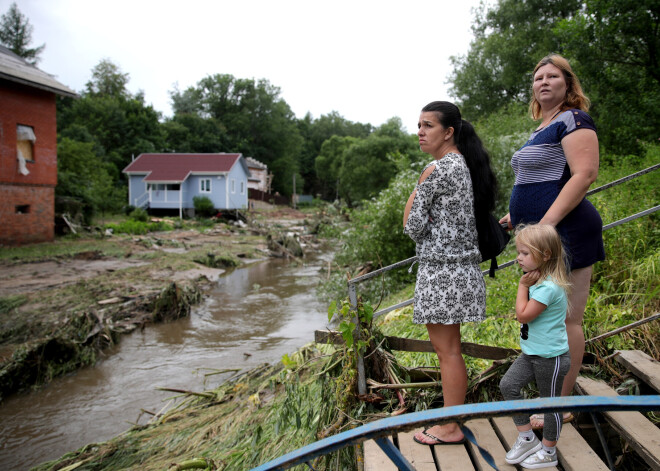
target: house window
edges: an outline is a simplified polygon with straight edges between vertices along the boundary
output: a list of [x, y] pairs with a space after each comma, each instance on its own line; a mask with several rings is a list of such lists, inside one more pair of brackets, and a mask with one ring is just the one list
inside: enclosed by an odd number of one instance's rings
[[245, 183], [246, 182], [242, 181], [240, 183], [240, 194], [244, 194], [245, 192]]
[[15, 213], [18, 214], [29, 214], [30, 212], [30, 205], [16, 205], [15, 208]]
[[235, 179], [232, 179], [231, 182], [231, 186], [230, 186], [232, 194], [233, 193], [235, 193]]
[[166, 187], [167, 190], [172, 191], [179, 191], [180, 189], [180, 184], [167, 184]]
[[211, 191], [211, 179], [201, 179], [200, 182], [200, 192], [203, 193], [210, 193]]
[[23, 125], [17, 125], [17, 149], [18, 171], [23, 175], [29, 174], [29, 171], [26, 166], [26, 162], [34, 163], [34, 142], [36, 142], [36, 137], [32, 127]]

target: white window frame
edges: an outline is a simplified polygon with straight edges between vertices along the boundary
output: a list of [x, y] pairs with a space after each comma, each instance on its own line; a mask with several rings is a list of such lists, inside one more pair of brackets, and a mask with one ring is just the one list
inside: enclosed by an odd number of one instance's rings
[[245, 183], [246, 182], [242, 181], [240, 183], [240, 194], [244, 194], [245, 192]]
[[232, 194], [236, 193], [235, 186], [235, 179], [232, 178], [231, 181], [230, 190]]
[[[212, 193], [211, 178], [201, 178], [200, 181], [199, 189], [200, 193]], [[206, 186], [205, 184], [206, 181]], [[204, 188], [206, 187], [207, 189]]]

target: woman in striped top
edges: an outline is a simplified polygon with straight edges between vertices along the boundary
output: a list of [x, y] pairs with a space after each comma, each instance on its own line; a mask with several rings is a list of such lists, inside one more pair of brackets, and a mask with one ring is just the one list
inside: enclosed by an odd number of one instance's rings
[[[561, 56], [553, 54], [542, 59], [534, 68], [530, 112], [533, 119], [542, 121], [528, 140], [513, 156], [511, 162], [515, 175], [515, 182], [510, 201], [509, 212], [500, 222], [507, 223], [510, 229], [521, 223], [538, 223], [554, 225], [561, 236], [569, 258], [573, 289], [569, 298], [569, 313], [566, 323], [572, 366], [563, 383], [562, 396], [571, 395], [582, 361], [585, 343], [582, 325], [589, 290], [593, 264], [605, 258], [602, 236], [602, 221], [597, 211], [585, 197], [588, 188], [597, 178], [599, 163], [599, 151], [595, 125], [587, 112], [590, 104], [567, 60]], [[542, 417], [534, 419], [532, 425], [536, 428], [542, 427]]]

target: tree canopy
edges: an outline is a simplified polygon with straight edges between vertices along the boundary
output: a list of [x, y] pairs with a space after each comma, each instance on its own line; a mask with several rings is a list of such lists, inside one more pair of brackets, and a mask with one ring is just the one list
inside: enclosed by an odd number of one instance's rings
[[532, 69], [540, 59], [553, 52], [564, 55], [571, 63], [593, 105], [591, 112], [598, 126], [600, 143], [617, 152], [640, 150], [638, 140], [656, 140], [660, 97], [658, 56], [660, 49], [660, 14], [655, 0], [588, 0], [500, 0], [486, 11], [482, 5], [473, 27], [474, 37], [467, 55], [452, 57], [451, 93], [460, 102], [464, 115], [472, 120], [483, 118], [512, 103], [527, 103], [530, 98]]
[[212, 119], [220, 129], [224, 130], [223, 140], [226, 147], [223, 151], [240, 152], [247, 156], [253, 157], [269, 166], [275, 175], [274, 186], [285, 194], [292, 194], [292, 182], [290, 176], [298, 170], [297, 158], [302, 147], [303, 141], [296, 124], [295, 117], [289, 106], [280, 96], [280, 89], [272, 85], [266, 80], [240, 79], [227, 74], [216, 74], [204, 78], [195, 86], [182, 91], [174, 90], [171, 95], [175, 119], [183, 115], [191, 114], [203, 119]]
[[32, 48], [29, 47], [32, 41], [33, 26], [29, 22], [26, 16], [22, 14], [14, 1], [11, 5], [8, 11], [0, 17], [0, 43], [4, 45], [31, 64], [36, 65], [40, 60], [39, 56], [45, 48], [45, 44]]

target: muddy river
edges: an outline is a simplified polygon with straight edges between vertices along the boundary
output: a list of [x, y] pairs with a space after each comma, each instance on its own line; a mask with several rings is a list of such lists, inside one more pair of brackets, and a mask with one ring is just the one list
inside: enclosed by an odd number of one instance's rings
[[38, 392], [15, 395], [0, 403], [0, 470], [24, 470], [90, 443], [105, 441], [130, 428], [131, 424], [148, 422], [150, 416], [140, 411], [160, 412], [174, 394], [155, 389], [161, 387], [195, 390], [212, 389], [228, 378], [230, 373], [207, 375], [215, 370], [234, 368], [248, 369], [263, 363], [275, 363], [284, 355], [313, 340], [313, 331], [327, 326], [327, 306], [317, 299], [315, 289], [319, 278], [325, 275], [329, 255], [312, 255], [307, 258], [303, 266], [292, 266], [284, 260], [270, 260], [254, 263], [221, 276], [204, 302], [194, 308], [190, 317], [170, 324], [155, 325], [123, 337], [118, 345], [104, 353], [103, 359], [96, 365], [55, 381]]

